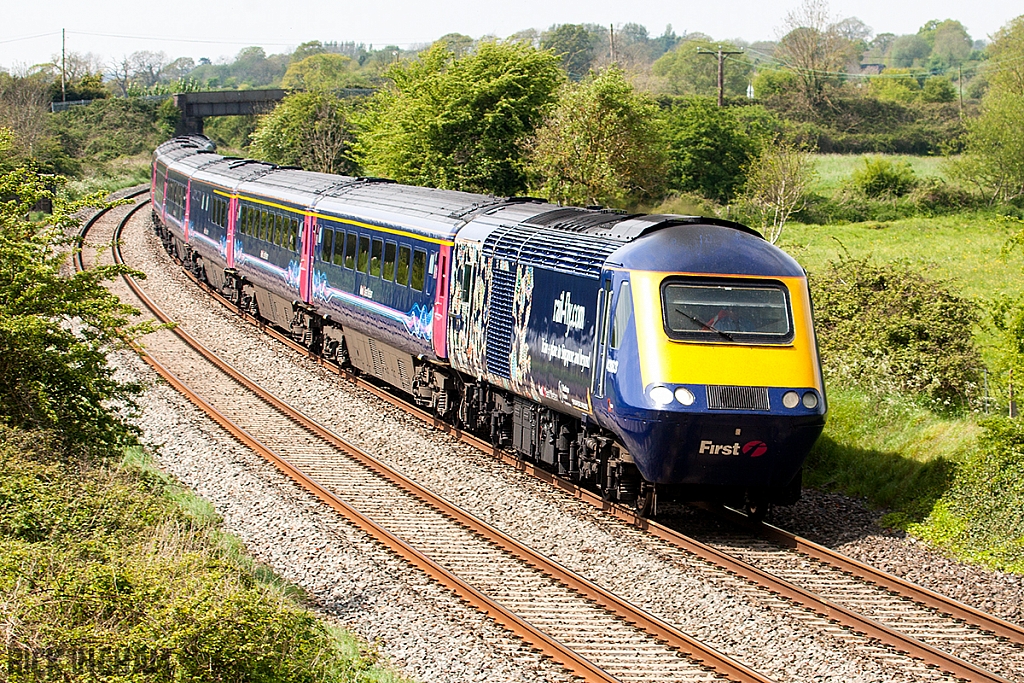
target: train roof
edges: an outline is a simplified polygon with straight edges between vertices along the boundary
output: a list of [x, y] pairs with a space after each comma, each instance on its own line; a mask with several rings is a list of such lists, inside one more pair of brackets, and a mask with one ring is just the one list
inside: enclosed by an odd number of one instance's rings
[[627, 268], [690, 273], [743, 273], [768, 276], [802, 276], [803, 270], [792, 258], [764, 240], [759, 233], [739, 223], [714, 218], [668, 214], [631, 214], [600, 208], [561, 207], [535, 198], [510, 198], [397, 184], [389, 180], [315, 173], [254, 160], [224, 157], [212, 151], [213, 143], [202, 136], [184, 136], [169, 141], [156, 148], [157, 156], [181, 172], [239, 195], [281, 202], [345, 221], [361, 221], [408, 230], [439, 240], [452, 240], [456, 235], [483, 242], [484, 250], [497, 257], [515, 258], [565, 272], [597, 278], [605, 262]]

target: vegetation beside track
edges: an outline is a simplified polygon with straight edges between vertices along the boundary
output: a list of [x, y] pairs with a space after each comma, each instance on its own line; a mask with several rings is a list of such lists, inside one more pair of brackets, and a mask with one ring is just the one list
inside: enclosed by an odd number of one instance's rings
[[[124, 270], [113, 266], [67, 277], [62, 274], [74, 212], [99, 198], [69, 203], [47, 185], [56, 181], [24, 169], [0, 174], [0, 333], [0, 635], [0, 668], [10, 680], [378, 681], [396, 678], [381, 667], [373, 649], [320, 620], [306, 606], [302, 593], [247, 557], [240, 542], [224, 533], [212, 508], [158, 472], [138, 445], [128, 415], [141, 386], [117, 380], [107, 362], [106, 351], [120, 343], [121, 335], [142, 333], [148, 328], [128, 326], [129, 310], [102, 283]], [[48, 226], [28, 221], [30, 209], [43, 199], [54, 202]]]

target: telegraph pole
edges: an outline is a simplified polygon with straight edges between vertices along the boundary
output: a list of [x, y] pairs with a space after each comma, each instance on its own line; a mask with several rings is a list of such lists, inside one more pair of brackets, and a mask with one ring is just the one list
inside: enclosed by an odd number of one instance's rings
[[698, 47], [698, 54], [717, 55], [718, 63], [717, 84], [718, 82], [718, 107], [724, 106], [724, 59], [726, 55], [738, 54], [742, 54], [742, 50], [734, 51], [723, 50], [719, 45], [717, 52], [713, 51], [708, 51]]
[[62, 98], [62, 102], [66, 102], [66, 79], [65, 75], [66, 71], [65, 60], [66, 46], [65, 33], [65, 29], [62, 28], [62, 42], [61, 65], [61, 78]]

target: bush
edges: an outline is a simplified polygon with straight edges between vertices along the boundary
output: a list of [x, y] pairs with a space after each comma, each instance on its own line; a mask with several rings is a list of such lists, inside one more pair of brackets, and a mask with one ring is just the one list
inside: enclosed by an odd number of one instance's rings
[[851, 180], [854, 188], [868, 197], [874, 198], [887, 197], [900, 197], [909, 193], [917, 184], [917, 179], [911, 166], [906, 162], [895, 163], [882, 157], [868, 157], [863, 160], [863, 167], [854, 169]]
[[829, 264], [824, 272], [812, 274], [810, 281], [816, 307], [816, 326], [824, 373], [827, 380], [845, 386], [858, 386], [881, 393], [919, 393], [937, 407], [965, 406], [977, 398], [982, 365], [979, 353], [974, 344], [973, 327], [980, 317], [977, 305], [953, 293], [947, 283], [931, 279], [901, 260], [879, 266], [864, 259], [845, 258]]
[[707, 198], [720, 202], [731, 201], [745, 181], [744, 169], [758, 151], [762, 141], [750, 134], [732, 108], [720, 108], [709, 98], [694, 97], [675, 101], [664, 115], [668, 140], [669, 178], [670, 189], [681, 192], [697, 192]]
[[230, 539], [219, 532], [219, 519], [181, 489], [153, 468], [141, 469], [134, 464], [120, 465], [108, 455], [74, 459], [64, 458], [50, 434], [18, 431], [0, 426], [0, 592], [4, 595], [8, 645], [0, 650], [0, 667], [13, 681], [43, 680], [31, 668], [32, 658], [83, 667], [82, 655], [93, 655], [95, 667], [113, 667], [105, 676], [89, 677], [99, 671], [77, 671], [74, 680], [221, 681], [231, 680], [300, 682], [369, 680], [373, 654], [352, 650], [295, 599], [302, 594], [234, 550]]
[[53, 115], [52, 125], [62, 147], [70, 157], [95, 161], [108, 161], [115, 158], [149, 152], [173, 134], [173, 117], [178, 113], [157, 102], [135, 98], [111, 98], [93, 101], [90, 105], [72, 107], [65, 111]]
[[996, 568], [1024, 573], [1024, 426], [1019, 421], [1006, 418], [992, 418], [982, 422], [983, 433], [975, 450], [957, 466], [953, 484], [932, 511], [926, 524], [908, 526], [910, 531], [954, 552]]

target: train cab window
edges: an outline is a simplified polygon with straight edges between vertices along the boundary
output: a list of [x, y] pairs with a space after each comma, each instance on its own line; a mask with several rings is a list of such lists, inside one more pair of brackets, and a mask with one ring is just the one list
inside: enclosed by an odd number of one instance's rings
[[346, 237], [345, 248], [345, 259], [344, 264], [347, 269], [355, 269], [355, 263], [357, 247], [357, 236], [355, 233], [349, 232]]
[[615, 310], [610, 334], [609, 343], [610, 348], [615, 349], [619, 349], [633, 314], [633, 305], [630, 286], [628, 281], [621, 282], [618, 298], [615, 305]]
[[399, 251], [397, 269], [396, 283], [406, 287], [409, 283], [409, 276], [411, 256], [411, 249], [407, 246], [400, 246]]
[[334, 231], [328, 227], [323, 230], [321, 257], [322, 262], [330, 262], [331, 258], [333, 242], [334, 242]]
[[332, 262], [335, 266], [342, 267], [344, 263], [345, 233], [339, 230], [335, 232], [334, 249], [332, 258]]
[[792, 341], [793, 331], [787, 291], [783, 285], [776, 283], [752, 284], [747, 282], [670, 280], [663, 284], [662, 291], [665, 330], [671, 338], [685, 340], [729, 341], [737, 343], [776, 343]]
[[379, 239], [373, 239], [372, 244], [372, 248], [370, 262], [370, 275], [378, 278], [381, 274], [381, 265], [383, 246], [383, 240]]
[[426, 264], [426, 252], [418, 249], [414, 251], [412, 274], [412, 288], [418, 291], [423, 291], [425, 282]]
[[388, 281], [393, 281], [395, 276], [396, 255], [397, 245], [392, 242], [385, 243], [382, 277]]
[[359, 240], [359, 247], [357, 261], [357, 269], [359, 272], [368, 273], [369, 257], [370, 239], [368, 236], [360, 235]]

